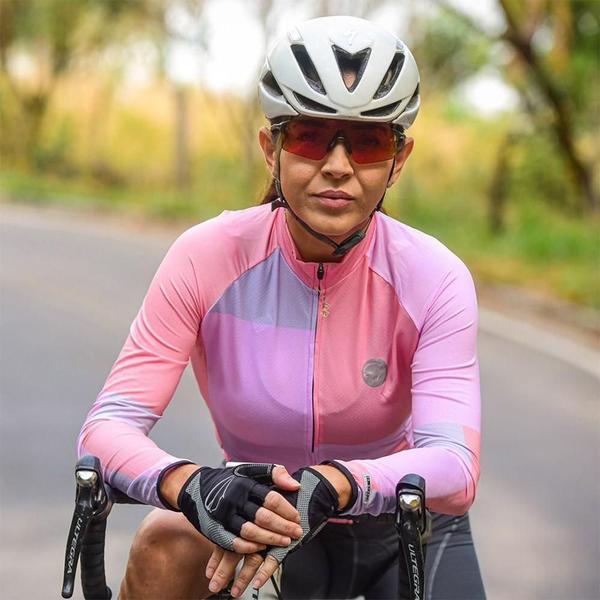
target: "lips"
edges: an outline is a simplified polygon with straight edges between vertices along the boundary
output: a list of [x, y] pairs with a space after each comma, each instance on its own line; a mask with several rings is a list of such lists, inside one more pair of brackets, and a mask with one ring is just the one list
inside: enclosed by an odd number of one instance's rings
[[315, 196], [326, 198], [336, 199], [343, 200], [352, 200], [353, 196], [341, 190], [326, 190], [319, 193], [315, 194]]
[[325, 190], [325, 191], [312, 195], [322, 207], [325, 207], [329, 210], [340, 211], [344, 210], [351, 205], [354, 199], [350, 194], [340, 190]]

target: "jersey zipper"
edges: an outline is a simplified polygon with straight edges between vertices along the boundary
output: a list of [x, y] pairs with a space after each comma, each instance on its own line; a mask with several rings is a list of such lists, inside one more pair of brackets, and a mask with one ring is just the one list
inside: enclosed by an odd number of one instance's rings
[[317, 290], [317, 313], [315, 326], [314, 339], [313, 369], [312, 386], [312, 436], [311, 451], [314, 455], [315, 449], [316, 423], [315, 389], [315, 370], [317, 343], [317, 329], [321, 308], [321, 285], [325, 272], [323, 263], [319, 263], [317, 270], [318, 289]]

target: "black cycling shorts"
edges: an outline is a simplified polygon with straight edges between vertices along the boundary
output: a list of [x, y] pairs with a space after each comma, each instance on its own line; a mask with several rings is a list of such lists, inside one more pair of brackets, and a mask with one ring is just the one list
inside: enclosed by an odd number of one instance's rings
[[[328, 523], [315, 539], [288, 556], [283, 566], [281, 582], [283, 599], [288, 600], [313, 599], [346, 599], [364, 596], [366, 600], [404, 598], [408, 596], [408, 580], [405, 567], [400, 570], [398, 535], [392, 522], [371, 520], [352, 524]], [[426, 546], [426, 583], [424, 600], [485, 600], [485, 593], [471, 534], [468, 515], [454, 516], [432, 513], [432, 535]]]

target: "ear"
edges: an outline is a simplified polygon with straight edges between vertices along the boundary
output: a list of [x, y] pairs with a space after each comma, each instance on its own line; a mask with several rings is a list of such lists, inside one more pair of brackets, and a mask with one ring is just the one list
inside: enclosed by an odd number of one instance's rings
[[261, 148], [267, 165], [272, 175], [274, 175], [276, 159], [276, 147], [271, 132], [268, 127], [264, 126], [259, 131], [259, 143]]
[[387, 185], [388, 189], [396, 182], [399, 177], [403, 167], [406, 161], [410, 155], [413, 149], [414, 143], [414, 139], [407, 137], [403, 146], [401, 150], [396, 154], [395, 159], [395, 163], [393, 171], [391, 176]]

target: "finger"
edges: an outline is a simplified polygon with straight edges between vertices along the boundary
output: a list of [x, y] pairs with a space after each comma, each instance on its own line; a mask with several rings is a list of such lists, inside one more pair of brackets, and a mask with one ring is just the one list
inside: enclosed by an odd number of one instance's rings
[[233, 578], [235, 574], [235, 570], [238, 563], [242, 557], [238, 554], [226, 551], [223, 555], [213, 575], [209, 584], [209, 590], [214, 593], [218, 592], [224, 588]]
[[292, 477], [284, 466], [278, 465], [274, 468], [272, 475], [273, 482], [275, 486], [283, 490], [288, 491], [296, 491], [300, 488], [300, 483], [294, 479]]
[[229, 519], [227, 525], [227, 529], [238, 536], [240, 536], [243, 525], [249, 520], [237, 514], [233, 514]]
[[234, 468], [235, 473], [268, 485], [272, 483], [272, 473], [275, 466], [271, 463], [244, 463], [246, 464], [241, 464]]
[[275, 572], [278, 568], [279, 564], [276, 559], [270, 556], [267, 556], [262, 564], [259, 569], [256, 575], [253, 584], [253, 588], [257, 589], [263, 586]]
[[260, 505], [264, 503], [266, 497], [270, 492], [272, 488], [268, 486], [258, 483], [254, 482], [248, 490], [248, 498], [253, 501]]
[[233, 549], [235, 553], [242, 554], [251, 554], [259, 552], [266, 549], [266, 545], [262, 543], [257, 543], [253, 541], [246, 540], [240, 537], [236, 537], [233, 542]]
[[251, 582], [257, 571], [263, 562], [263, 557], [258, 554], [253, 554], [244, 556], [244, 562], [242, 568], [235, 579], [232, 589], [232, 597], [239, 597], [246, 589]]
[[248, 521], [242, 526], [241, 533], [245, 541], [246, 540], [271, 546], [276, 546], [287, 547], [291, 542], [291, 538], [262, 528]]
[[303, 532], [299, 524], [285, 519], [273, 512], [263, 507], [260, 507], [253, 522], [260, 527], [267, 530], [297, 539], [301, 537]]
[[255, 521], [256, 515], [260, 507], [259, 505], [253, 502], [249, 501], [245, 502], [241, 512], [248, 521]]
[[222, 558], [225, 551], [221, 548], [219, 546], [215, 546], [207, 564], [205, 573], [207, 578], [211, 579], [214, 573]]
[[285, 519], [293, 522], [300, 523], [300, 516], [298, 512], [285, 498], [275, 491], [271, 490], [266, 497], [263, 506], [276, 513]]

